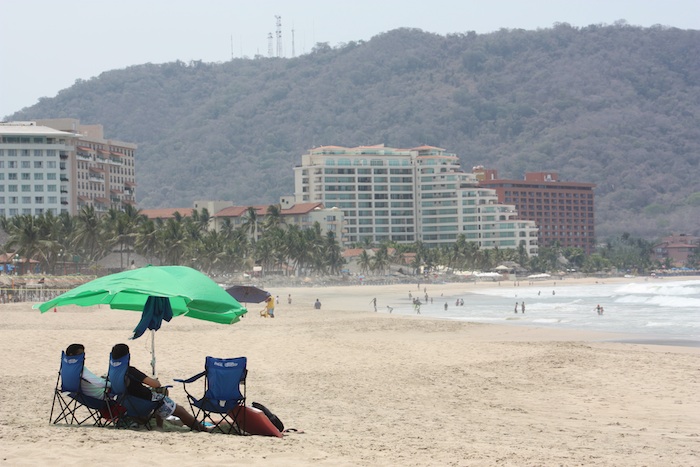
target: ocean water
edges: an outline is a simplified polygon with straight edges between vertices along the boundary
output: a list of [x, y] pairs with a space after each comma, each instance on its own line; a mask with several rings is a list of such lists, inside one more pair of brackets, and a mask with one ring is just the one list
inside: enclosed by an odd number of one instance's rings
[[[639, 282], [607, 284], [603, 281], [596, 284], [582, 285], [568, 285], [566, 281], [520, 282], [520, 286], [514, 286], [512, 282], [504, 282], [499, 286], [479, 290], [479, 285], [465, 284], [464, 292], [442, 297], [432, 296], [433, 303], [425, 303], [423, 288], [427, 286], [427, 294], [431, 297], [430, 285], [421, 286], [420, 297], [422, 302], [421, 315], [426, 317], [454, 319], [472, 322], [534, 326], [565, 329], [577, 329], [627, 334], [632, 339], [667, 341], [688, 341], [684, 344], [700, 346], [700, 281], [677, 281], [667, 278], [649, 279]], [[393, 313], [416, 314], [407, 293], [390, 304], [393, 308]], [[526, 313], [514, 313], [515, 303], [525, 301]], [[599, 316], [595, 309], [598, 304], [604, 308], [604, 314]], [[455, 306], [456, 299], [464, 299], [464, 306]], [[415, 297], [418, 293], [415, 285], [411, 292]]]

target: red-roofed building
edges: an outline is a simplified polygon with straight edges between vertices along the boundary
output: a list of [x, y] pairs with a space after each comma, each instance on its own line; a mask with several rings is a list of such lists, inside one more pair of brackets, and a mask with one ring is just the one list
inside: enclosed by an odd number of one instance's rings
[[540, 246], [551, 247], [558, 243], [561, 247], [579, 247], [588, 255], [594, 252], [595, 246], [594, 201], [594, 183], [566, 182], [559, 180], [557, 172], [527, 172], [523, 180], [499, 179], [496, 170], [479, 166], [472, 169], [479, 182], [479, 186], [495, 190], [498, 196], [498, 202], [515, 206], [518, 219], [535, 221], [538, 229], [538, 242]]
[[[333, 231], [339, 243], [343, 245], [342, 231], [343, 219], [342, 212], [337, 209], [325, 209], [322, 203], [293, 203], [293, 197], [282, 197], [280, 201], [280, 225], [296, 225], [303, 229], [311, 228], [317, 222], [323, 232]], [[248, 222], [248, 212], [251, 207], [255, 210], [256, 221], [259, 225], [265, 223], [269, 217], [268, 209], [270, 205], [255, 205], [251, 206], [228, 206], [220, 210], [213, 215], [213, 228], [219, 231], [226, 222], [230, 222], [233, 228], [240, 228]], [[259, 236], [262, 231], [257, 231]]]
[[682, 267], [687, 265], [689, 259], [700, 246], [700, 237], [683, 234], [675, 234], [661, 239], [660, 243], [654, 246], [654, 259], [664, 263], [669, 259], [672, 267]]

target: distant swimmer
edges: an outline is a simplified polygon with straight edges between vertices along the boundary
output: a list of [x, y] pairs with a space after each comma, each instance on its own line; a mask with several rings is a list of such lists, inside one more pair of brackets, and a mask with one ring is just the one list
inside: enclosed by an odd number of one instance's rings
[[524, 300], [521, 304], [521, 310], [522, 314], [525, 314], [525, 305]]
[[392, 307], [387, 305], [387, 309], [390, 314], [392, 313], [393, 309]]
[[518, 312], [518, 307], [519, 303], [517, 301], [515, 304], [514, 313], [517, 314]]
[[598, 304], [595, 309], [596, 310], [598, 315], [602, 315], [604, 311], [603, 307]]

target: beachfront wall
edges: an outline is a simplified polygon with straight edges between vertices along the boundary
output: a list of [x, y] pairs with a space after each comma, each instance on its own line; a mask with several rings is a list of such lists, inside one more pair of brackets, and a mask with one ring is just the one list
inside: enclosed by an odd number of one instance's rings
[[398, 149], [377, 145], [352, 148], [328, 146], [312, 149], [302, 156], [302, 164], [295, 168], [295, 198], [298, 203], [319, 202], [330, 208], [339, 208], [345, 217], [344, 239], [347, 244], [358, 243], [368, 240], [376, 245], [384, 242], [411, 243], [419, 241], [428, 247], [453, 244], [462, 234], [468, 241], [477, 243], [480, 248], [518, 249], [522, 245], [530, 256], [538, 254], [537, 225], [532, 221], [519, 219], [514, 206], [499, 203], [495, 190], [479, 187], [475, 176], [461, 170], [458, 157], [440, 148], [425, 146], [409, 149]]

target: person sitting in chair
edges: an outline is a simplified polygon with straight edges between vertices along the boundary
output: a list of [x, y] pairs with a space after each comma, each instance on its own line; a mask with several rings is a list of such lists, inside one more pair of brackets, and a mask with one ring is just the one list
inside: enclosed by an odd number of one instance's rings
[[[103, 378], [97, 376], [84, 366], [81, 375], [81, 390], [84, 395], [97, 399], [105, 399], [105, 391], [109, 386], [107, 381]], [[84, 345], [77, 343], [75, 343], [68, 346], [65, 351], [66, 357], [77, 356], [85, 353]]]
[[[156, 410], [156, 420], [157, 426], [162, 428], [163, 424], [163, 420], [173, 415], [179, 418], [183, 423], [195, 431], [209, 431], [201, 424], [183, 407], [177, 404], [164, 393], [164, 389], [158, 379], [150, 377], [145, 374], [136, 368], [130, 365], [127, 372], [127, 391], [129, 395], [139, 398], [151, 401], [163, 401], [162, 405]], [[125, 344], [116, 344], [112, 349], [112, 358], [117, 359], [121, 358], [129, 354], [129, 347]]]

